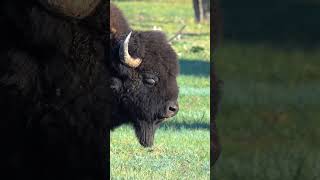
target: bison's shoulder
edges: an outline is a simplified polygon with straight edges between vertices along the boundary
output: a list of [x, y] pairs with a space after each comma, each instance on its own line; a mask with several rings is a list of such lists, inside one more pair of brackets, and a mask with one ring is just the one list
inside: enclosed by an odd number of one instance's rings
[[115, 5], [111, 4], [110, 9], [110, 26], [111, 36], [115, 38], [119, 38], [119, 36], [126, 34], [130, 29], [129, 25], [123, 14]]

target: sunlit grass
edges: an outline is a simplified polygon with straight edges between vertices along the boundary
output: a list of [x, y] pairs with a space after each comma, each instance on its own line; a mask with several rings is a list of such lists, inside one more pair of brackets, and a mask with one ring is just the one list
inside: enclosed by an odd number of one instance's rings
[[146, 149], [141, 147], [134, 137], [134, 132], [128, 127], [124, 127], [117, 130], [117, 132], [113, 133], [111, 139], [111, 161], [112, 169], [111, 174], [114, 179], [119, 179], [123, 178], [130, 179], [187, 179], [191, 178], [202, 179], [208, 179], [209, 175], [209, 142], [208, 144], [209, 135], [208, 131], [199, 129], [192, 130], [184, 128], [180, 129], [159, 129], [156, 135], [155, 145], [151, 148]]

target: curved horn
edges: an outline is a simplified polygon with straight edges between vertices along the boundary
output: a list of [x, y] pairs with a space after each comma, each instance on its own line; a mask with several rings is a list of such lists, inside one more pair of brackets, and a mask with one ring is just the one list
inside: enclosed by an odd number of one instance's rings
[[48, 9], [64, 15], [80, 19], [85, 17], [89, 15], [97, 6], [101, 1], [102, 0], [37, 0]]
[[131, 55], [129, 53], [129, 42], [132, 32], [132, 30], [127, 36], [125, 40], [121, 45], [119, 51], [120, 57], [123, 57], [124, 59], [124, 63], [128, 65], [130, 67], [136, 68], [137, 67], [141, 64], [142, 60], [139, 58], [135, 58], [131, 57]]

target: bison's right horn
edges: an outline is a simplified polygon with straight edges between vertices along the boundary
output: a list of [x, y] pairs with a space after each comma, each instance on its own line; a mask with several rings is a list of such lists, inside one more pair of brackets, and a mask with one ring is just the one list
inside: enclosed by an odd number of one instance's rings
[[128, 65], [130, 67], [135, 68], [139, 66], [141, 64], [142, 60], [139, 58], [135, 58], [131, 57], [131, 55], [129, 53], [129, 42], [132, 32], [130, 32], [123, 43], [123, 45], [122, 43], [119, 50], [120, 58], [124, 57], [122, 58], [124, 58], [124, 63]]
[[89, 15], [97, 6], [101, 1], [102, 0], [37, 0], [48, 9], [64, 15], [80, 19], [85, 17]]

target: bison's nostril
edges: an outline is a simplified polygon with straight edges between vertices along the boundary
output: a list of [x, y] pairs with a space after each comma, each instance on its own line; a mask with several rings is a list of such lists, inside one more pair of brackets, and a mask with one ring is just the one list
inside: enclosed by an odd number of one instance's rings
[[172, 107], [169, 107], [169, 110], [175, 112], [176, 112], [177, 108], [176, 106]]
[[164, 113], [161, 117], [162, 118], [169, 118], [175, 116], [179, 110], [179, 107], [177, 102], [171, 101], [172, 102], [168, 102]]
[[175, 102], [171, 102], [171, 104], [170, 102], [167, 110], [167, 113], [168, 117], [172, 117], [172, 116], [176, 115], [179, 109], [179, 107], [177, 103]]

